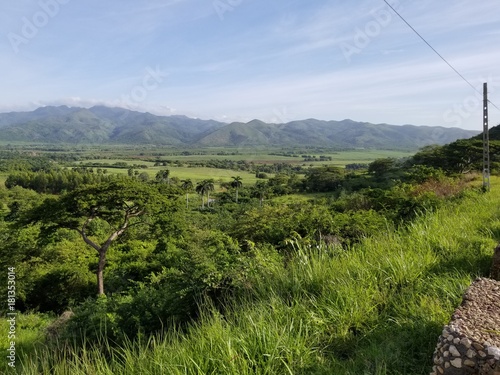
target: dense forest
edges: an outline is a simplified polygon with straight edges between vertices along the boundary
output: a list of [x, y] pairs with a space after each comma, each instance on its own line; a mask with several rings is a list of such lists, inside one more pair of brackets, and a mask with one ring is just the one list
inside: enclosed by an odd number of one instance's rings
[[[430, 371], [433, 342], [469, 278], [487, 271], [486, 253], [494, 246], [495, 231], [483, 236], [467, 232], [471, 242], [443, 245], [424, 226], [453, 217], [457, 223], [447, 222], [449, 232], [478, 230], [476, 226], [467, 224], [464, 206], [473, 214], [488, 196], [481, 187], [482, 141], [470, 138], [442, 146], [429, 146], [407, 159], [386, 158], [346, 168], [316, 165], [306, 168], [250, 166], [260, 180], [251, 185], [238, 175], [239, 166], [249, 169], [250, 164], [229, 163], [235, 174], [231, 181], [218, 185], [214, 179], [182, 180], [171, 175], [167, 166], [152, 179], [138, 171], [115, 175], [102, 166], [69, 167], [51, 157], [3, 151], [0, 160], [0, 171], [8, 175], [1, 191], [0, 233], [2, 270], [15, 269], [18, 321], [38, 332], [33, 344], [18, 347], [17, 373], [244, 374], [326, 374], [336, 367], [338, 374], [422, 374]], [[456, 269], [435, 260], [454, 256], [455, 246], [465, 251]], [[492, 129], [492, 173], [498, 173], [500, 148]], [[396, 334], [401, 336], [391, 343], [386, 336], [396, 327], [390, 322], [404, 310], [412, 312], [407, 319], [398, 321]], [[481, 257], [467, 260], [467, 251], [477, 251]], [[35, 353], [54, 350], [60, 355], [40, 356]], [[496, 211], [487, 219], [497, 223], [500, 217]], [[394, 253], [384, 246], [401, 246], [401, 251]], [[304, 197], [282, 203], [285, 196]], [[428, 260], [424, 268], [412, 265]], [[148, 365], [136, 358], [148, 357]], [[375, 266], [383, 258], [384, 266]], [[2, 281], [7, 291], [7, 278]], [[94, 362], [103, 368], [91, 367]]]

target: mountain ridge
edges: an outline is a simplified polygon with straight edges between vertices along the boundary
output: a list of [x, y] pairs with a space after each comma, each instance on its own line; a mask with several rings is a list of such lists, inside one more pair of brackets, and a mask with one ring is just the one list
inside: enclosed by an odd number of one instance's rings
[[47, 106], [28, 112], [16, 112], [0, 113], [0, 138], [5, 142], [19, 142], [89, 144], [145, 144], [184, 147], [300, 146], [312, 146], [354, 148], [418, 148], [431, 144], [446, 144], [462, 138], [469, 138], [481, 132], [436, 126], [374, 124], [366, 122], [358, 122], [350, 119], [325, 121], [312, 118], [277, 124], [271, 124], [255, 119], [246, 123], [240, 122], [225, 123], [214, 120], [205, 120], [190, 118], [183, 115], [161, 116], [114, 107], [96, 106], [89, 108], [58, 106]]

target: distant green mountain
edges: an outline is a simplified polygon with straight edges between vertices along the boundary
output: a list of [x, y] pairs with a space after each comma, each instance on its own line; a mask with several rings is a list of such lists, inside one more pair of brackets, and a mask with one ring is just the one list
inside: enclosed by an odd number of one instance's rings
[[313, 119], [295, 121], [284, 124], [267, 124], [257, 120], [246, 123], [233, 123], [218, 129], [197, 142], [205, 146], [225, 146], [229, 145], [248, 146], [266, 145], [273, 146], [309, 145], [331, 147], [374, 148], [404, 148], [413, 149], [432, 144], [445, 144], [463, 138], [469, 138], [479, 132], [453, 128], [416, 126], [411, 125], [397, 126], [385, 124], [372, 124], [349, 120], [337, 121], [322, 121]]
[[312, 119], [291, 122], [284, 124], [270, 124], [255, 120], [245, 123], [236, 122], [228, 124], [212, 120], [203, 120], [190, 118], [183, 116], [160, 116], [117, 108], [96, 106], [89, 109], [63, 106], [57, 107], [43, 107], [31, 112], [14, 112], [0, 114], [0, 139], [9, 142], [63, 143], [76, 144], [140, 144], [205, 147], [280, 146], [313, 146], [355, 148], [400, 148], [414, 149], [431, 144], [446, 144], [462, 138], [468, 138], [480, 133], [456, 128], [432, 127], [407, 125], [399, 126], [358, 122], [352, 120], [334, 121], [323, 121]]

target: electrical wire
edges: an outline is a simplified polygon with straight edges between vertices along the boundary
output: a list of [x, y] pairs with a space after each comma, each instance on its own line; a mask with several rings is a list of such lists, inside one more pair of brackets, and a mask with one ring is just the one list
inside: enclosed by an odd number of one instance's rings
[[[391, 5], [387, 0], [383, 0], [401, 20], [431, 49], [463, 80], [475, 91], [481, 95], [484, 95], [480, 91], [463, 76], [459, 71], [440, 54], [415, 28]], [[488, 100], [489, 103], [499, 110], [500, 110], [494, 103]]]

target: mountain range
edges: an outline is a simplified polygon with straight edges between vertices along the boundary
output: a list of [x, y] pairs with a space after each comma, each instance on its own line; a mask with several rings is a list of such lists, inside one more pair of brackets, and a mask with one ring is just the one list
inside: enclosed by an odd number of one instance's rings
[[47, 106], [28, 112], [13, 112], [0, 114], [0, 139], [5, 142], [57, 143], [78, 144], [139, 144], [164, 145], [182, 147], [233, 147], [256, 146], [313, 146], [347, 148], [414, 149], [431, 144], [446, 144], [462, 138], [470, 138], [480, 132], [454, 128], [407, 125], [400, 126], [384, 124], [374, 124], [346, 119], [341, 121], [325, 121], [310, 119], [279, 124], [269, 124], [256, 119], [246, 123], [239, 122], [227, 123], [210, 120], [195, 119], [184, 116], [161, 116], [124, 109], [99, 106], [88, 108], [60, 106]]

